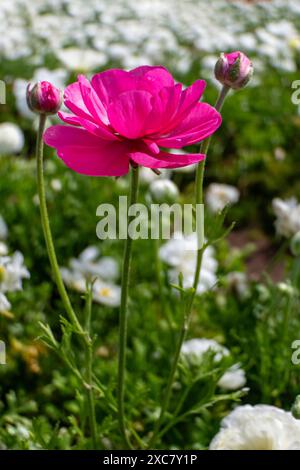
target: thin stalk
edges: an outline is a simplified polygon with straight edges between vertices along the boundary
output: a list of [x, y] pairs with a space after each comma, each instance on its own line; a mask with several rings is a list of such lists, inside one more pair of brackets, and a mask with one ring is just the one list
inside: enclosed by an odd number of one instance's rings
[[[126, 427], [124, 405], [125, 386], [126, 364], [127, 325], [128, 315], [128, 299], [130, 276], [132, 253], [132, 239], [128, 233], [125, 242], [125, 246], [123, 260], [122, 283], [121, 300], [119, 319], [119, 342], [118, 365], [118, 389], [117, 393], [118, 407], [118, 415], [120, 430], [125, 444], [127, 448], [133, 448], [128, 437]], [[136, 203], [138, 194], [139, 171], [139, 167], [132, 166], [131, 173], [131, 181], [130, 198], [129, 202], [130, 206]], [[130, 219], [127, 214], [127, 229]]]
[[154, 430], [148, 446], [150, 450], [155, 442], [157, 437], [164, 417], [168, 407], [171, 395], [178, 364], [180, 356], [181, 348], [183, 342], [187, 332], [188, 328], [188, 316], [186, 311], [184, 316], [182, 326], [180, 330], [180, 334], [177, 342], [175, 351], [167, 384], [166, 388], [159, 417], [154, 428]]
[[86, 307], [86, 331], [88, 335], [89, 341], [85, 345], [85, 351], [86, 373], [86, 386], [87, 396], [88, 410], [90, 431], [92, 440], [93, 448], [95, 451], [98, 447], [97, 434], [97, 425], [96, 420], [95, 405], [93, 385], [93, 342], [91, 338], [91, 321], [92, 299], [92, 288], [90, 285], [87, 292]]
[[94, 447], [97, 445], [96, 436], [96, 425], [94, 400], [92, 386], [92, 356], [93, 358], [92, 347], [89, 332], [84, 331], [74, 311], [64, 285], [61, 275], [56, 254], [50, 224], [46, 200], [46, 195], [44, 179], [43, 136], [46, 120], [46, 115], [42, 114], [40, 116], [37, 138], [36, 156], [37, 168], [37, 184], [42, 227], [44, 235], [47, 250], [55, 282], [66, 312], [73, 327], [75, 332], [81, 335], [86, 352], [87, 384], [84, 384], [87, 390], [89, 409], [90, 429]]
[[159, 298], [162, 312], [166, 317], [167, 322], [170, 329], [172, 333], [174, 329], [174, 323], [171, 315], [170, 314], [169, 306], [166, 301], [166, 298], [164, 290], [164, 284], [162, 274], [162, 267], [160, 258], [159, 253], [160, 239], [153, 239], [154, 251], [155, 267], [156, 279], [158, 287]]
[[[163, 421], [166, 412], [168, 408], [172, 389], [179, 361], [180, 357], [180, 352], [187, 333], [191, 317], [193, 305], [200, 277], [203, 255], [205, 247], [204, 246], [197, 250], [197, 255], [196, 268], [194, 276], [193, 288], [188, 303], [188, 307], [185, 313], [177, 344], [176, 347], [166, 389], [165, 396], [159, 417], [149, 444], [149, 449], [154, 444], [158, 436], [160, 427]], [[203, 204], [204, 200], [203, 195], [203, 187], [205, 164], [205, 159], [198, 164], [196, 172], [195, 189], [195, 204]], [[215, 105], [215, 110], [220, 111], [223, 105], [225, 99], [230, 89], [228, 86], [224, 85], [221, 90]], [[207, 155], [211, 140], [211, 136], [202, 142], [200, 148], [200, 153]]]

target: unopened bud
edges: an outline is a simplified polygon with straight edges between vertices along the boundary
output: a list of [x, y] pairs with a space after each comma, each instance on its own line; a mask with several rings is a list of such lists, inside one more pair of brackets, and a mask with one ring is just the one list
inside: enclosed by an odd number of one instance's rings
[[222, 53], [220, 57], [215, 66], [215, 76], [218, 81], [224, 85], [234, 89], [239, 89], [245, 87], [251, 78], [253, 74], [253, 67], [252, 63], [248, 57], [241, 52], [237, 51], [228, 54]]

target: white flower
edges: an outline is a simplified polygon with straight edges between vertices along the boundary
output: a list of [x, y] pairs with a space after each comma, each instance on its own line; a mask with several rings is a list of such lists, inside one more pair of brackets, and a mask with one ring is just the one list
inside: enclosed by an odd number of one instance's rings
[[273, 209], [276, 216], [275, 226], [278, 234], [288, 238], [300, 231], [300, 206], [296, 198], [292, 198], [285, 200], [279, 198], [275, 198], [272, 202]]
[[8, 234], [8, 228], [6, 223], [2, 216], [0, 214], [0, 240], [5, 240], [7, 238]]
[[218, 383], [219, 386], [225, 390], [232, 390], [232, 391], [240, 389], [244, 387], [246, 383], [246, 376], [245, 372], [242, 368], [241, 369], [239, 364], [234, 364], [232, 367], [227, 370], [221, 378]]
[[[169, 278], [172, 283], [178, 283], [178, 277], [181, 272], [183, 275], [183, 288], [189, 288], [193, 286], [195, 270], [196, 270], [197, 246], [197, 235], [194, 233], [185, 237], [181, 234], [176, 232], [171, 239], [161, 246], [159, 253], [161, 259], [171, 267], [169, 271]], [[214, 255], [215, 255], [214, 249], [210, 245], [204, 252], [203, 256], [199, 282], [197, 288], [197, 294], [201, 294], [206, 291], [214, 287], [217, 282], [216, 272], [218, 265]]]
[[29, 82], [26, 80], [22, 78], [18, 78], [14, 81], [13, 86], [13, 91], [15, 96], [16, 104], [17, 109], [21, 116], [25, 117], [29, 119], [34, 119], [35, 115], [28, 107], [26, 99], [26, 89]]
[[61, 181], [57, 178], [53, 178], [50, 182], [50, 185], [53, 190], [53, 191], [58, 192], [60, 192], [62, 189], [62, 185]]
[[0, 257], [0, 291], [5, 293], [6, 292], [11, 292], [23, 289], [22, 288], [22, 279], [26, 279], [30, 278], [30, 273], [24, 265], [24, 258], [22, 254], [17, 251], [11, 256]]
[[289, 282], [279, 282], [277, 285], [278, 289], [281, 293], [286, 295], [289, 296], [296, 296], [298, 293], [298, 289], [295, 287], [288, 281]]
[[[203, 338], [195, 338], [186, 341], [182, 344], [181, 355], [193, 364], [201, 363], [202, 360], [205, 353], [211, 351], [215, 353], [214, 360], [216, 363], [221, 361], [225, 357], [229, 356], [230, 353], [228, 349], [217, 342], [215, 340]], [[217, 384], [225, 390], [236, 390], [241, 388], [245, 385], [246, 381], [245, 371], [240, 368], [240, 364], [235, 364], [225, 372]]]
[[284, 161], [286, 157], [286, 151], [281, 147], [276, 147], [274, 150], [274, 156], [277, 161]]
[[40, 81], [47, 81], [51, 83], [56, 87], [60, 89], [64, 89], [67, 78], [67, 72], [64, 70], [59, 68], [59, 69], [50, 70], [44, 67], [42, 67], [35, 70], [33, 77], [31, 81], [34, 83]]
[[193, 360], [201, 360], [204, 354], [210, 350], [215, 353], [214, 359], [217, 363], [223, 358], [229, 355], [229, 350], [225, 347], [220, 344], [216, 341], [212, 339], [201, 338], [201, 339], [197, 338], [193, 338], [184, 342], [182, 346], [181, 353], [182, 355]]
[[6, 256], [8, 253], [8, 248], [6, 244], [4, 242], [0, 241], [0, 256]]
[[100, 253], [97, 247], [93, 246], [89, 246], [81, 253], [77, 259], [74, 258], [69, 261], [70, 268], [62, 267], [60, 269], [63, 279], [67, 286], [81, 293], [86, 293], [87, 281], [94, 281], [92, 291], [93, 300], [104, 305], [115, 307], [120, 306], [121, 288], [113, 282], [119, 277], [119, 268], [118, 264], [114, 258], [106, 256], [100, 258]]
[[63, 279], [66, 285], [72, 289], [76, 290], [76, 291], [81, 293], [85, 293], [87, 285], [86, 284], [86, 280], [81, 273], [75, 272], [67, 268], [61, 266], [60, 271]]
[[224, 419], [221, 424], [221, 429], [211, 442], [210, 446], [210, 450], [300, 450], [300, 421], [292, 417], [291, 413], [275, 407], [267, 405], [258, 405], [254, 406], [248, 405], [238, 407]]
[[157, 179], [150, 183], [149, 190], [150, 197], [152, 202], [157, 204], [164, 203], [173, 203], [178, 199], [179, 195], [179, 190], [175, 183], [168, 179]]
[[99, 277], [103, 280], [110, 280], [108, 281], [116, 280], [119, 276], [119, 268], [118, 264], [114, 258], [106, 256], [100, 258], [100, 253], [98, 249], [94, 246], [90, 246], [81, 253], [77, 259], [74, 258], [70, 260], [70, 266], [72, 270], [76, 272], [81, 273], [84, 278], [89, 279], [95, 277]]
[[141, 167], [140, 170], [140, 180], [141, 184], [145, 184], [146, 185], [151, 183], [151, 182], [161, 178], [167, 179], [170, 175], [170, 170], [164, 169], [160, 169], [160, 175], [159, 175], [155, 173], [149, 168], [145, 167]]
[[93, 285], [93, 300], [99, 303], [112, 307], [119, 307], [121, 298], [121, 287], [116, 285], [111, 284], [104, 282], [99, 279], [97, 279]]
[[206, 202], [208, 206], [212, 212], [217, 212], [222, 210], [226, 205], [231, 204], [238, 202], [240, 195], [239, 191], [236, 187], [224, 184], [213, 183], [209, 185], [209, 186], [206, 192]]
[[74, 71], [87, 71], [92, 70], [105, 64], [107, 60], [107, 56], [102, 52], [91, 49], [81, 49], [72, 47], [64, 49], [58, 51], [57, 55], [59, 59], [69, 70]]
[[11, 309], [11, 305], [10, 303], [4, 294], [0, 292], [0, 313], [5, 313]]
[[22, 131], [19, 126], [13, 123], [7, 122], [0, 124], [0, 154], [7, 155], [16, 154], [20, 153], [23, 148], [24, 144], [24, 136]]
[[229, 287], [235, 291], [240, 299], [245, 299], [249, 296], [250, 292], [249, 288], [248, 283], [247, 277], [245, 273], [237, 271], [233, 271], [226, 276], [226, 282], [228, 286]]

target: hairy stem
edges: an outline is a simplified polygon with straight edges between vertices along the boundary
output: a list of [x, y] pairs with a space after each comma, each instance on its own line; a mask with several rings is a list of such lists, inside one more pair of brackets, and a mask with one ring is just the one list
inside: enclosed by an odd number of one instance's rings
[[88, 335], [89, 340], [85, 346], [85, 354], [86, 376], [86, 382], [88, 409], [90, 430], [92, 441], [94, 451], [98, 448], [97, 433], [97, 425], [96, 420], [95, 405], [93, 385], [93, 342], [91, 338], [91, 321], [92, 299], [92, 286], [89, 286], [87, 291], [86, 306], [86, 332]]
[[39, 127], [37, 137], [36, 159], [37, 165], [37, 183], [42, 227], [51, 266], [54, 278], [62, 301], [66, 312], [72, 325], [77, 332], [78, 333], [84, 334], [83, 330], [73, 309], [64, 285], [57, 260], [56, 254], [51, 231], [46, 200], [44, 177], [43, 145], [43, 139], [42, 139], [46, 121], [46, 115], [41, 114], [40, 116]]
[[[188, 330], [192, 312], [193, 305], [200, 277], [204, 246], [197, 249], [197, 255], [196, 268], [194, 276], [193, 289], [191, 293], [187, 308], [185, 312], [178, 340], [175, 351], [162, 406], [161, 411], [148, 447], [153, 446], [158, 436], [160, 427], [163, 421], [166, 412], [168, 408], [175, 377], [180, 357], [180, 352]], [[203, 204], [203, 187], [205, 164], [205, 159], [198, 164], [196, 172], [195, 191], [195, 204]], [[220, 111], [230, 88], [224, 85], [221, 90], [215, 105], [215, 110]], [[207, 155], [211, 140], [211, 136], [203, 141], [200, 147], [200, 153]]]
[[92, 387], [92, 360], [93, 356], [92, 349], [92, 345], [89, 332], [84, 331], [74, 311], [64, 285], [61, 275], [55, 250], [49, 219], [46, 198], [44, 175], [43, 142], [43, 134], [45, 127], [46, 119], [46, 115], [42, 114], [40, 116], [37, 138], [36, 156], [37, 168], [37, 182], [41, 220], [46, 246], [53, 274], [57, 287], [66, 312], [75, 332], [81, 336], [84, 344], [86, 355], [87, 382], [86, 386], [89, 408], [90, 431], [95, 449], [97, 445], [96, 434], [96, 424], [94, 399]]

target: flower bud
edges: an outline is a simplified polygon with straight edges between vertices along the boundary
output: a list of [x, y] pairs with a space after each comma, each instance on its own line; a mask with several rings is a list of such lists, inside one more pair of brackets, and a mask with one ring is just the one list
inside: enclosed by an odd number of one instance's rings
[[294, 418], [296, 419], [300, 419], [300, 396], [299, 394], [296, 398], [294, 403], [291, 409], [291, 412]]
[[168, 203], [172, 204], [178, 199], [179, 195], [179, 191], [177, 186], [171, 181], [167, 179], [160, 179], [158, 178], [151, 183], [149, 187], [149, 193], [151, 202], [160, 204], [161, 203]]
[[44, 81], [36, 83], [33, 87], [31, 84], [28, 85], [26, 94], [27, 102], [28, 106], [33, 112], [43, 114], [56, 114], [59, 110], [62, 104], [63, 98], [62, 91], [53, 86], [51, 83]]
[[290, 244], [290, 248], [293, 255], [296, 257], [300, 256], [300, 231], [293, 236], [293, 237]]
[[253, 67], [252, 63], [246, 55], [241, 52], [237, 51], [228, 54], [222, 53], [220, 57], [215, 66], [215, 76], [218, 81], [224, 85], [234, 89], [239, 89], [245, 87], [251, 78], [253, 74]]

